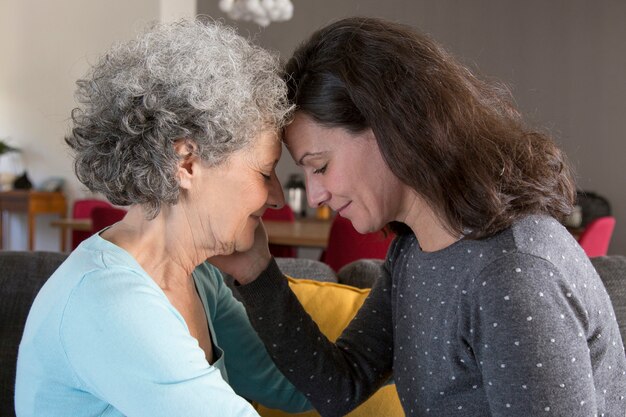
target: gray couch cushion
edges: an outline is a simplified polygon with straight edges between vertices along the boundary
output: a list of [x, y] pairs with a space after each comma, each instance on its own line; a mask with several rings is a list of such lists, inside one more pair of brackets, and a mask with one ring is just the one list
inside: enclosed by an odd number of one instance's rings
[[326, 264], [317, 260], [298, 258], [276, 258], [276, 261], [281, 271], [285, 274], [295, 278], [303, 278], [327, 282], [337, 282], [337, 277], [334, 271]]
[[0, 251], [0, 394], [0, 416], [14, 416], [14, 386], [17, 354], [25, 322], [32, 303], [39, 290], [48, 278], [66, 258], [66, 254], [46, 252], [22, 252]]
[[337, 274], [339, 283], [353, 286], [359, 288], [371, 288], [377, 278], [381, 276], [383, 260], [377, 259], [362, 259], [360, 260], [354, 261], [342, 267]]
[[609, 256], [591, 258], [591, 261], [602, 280], [606, 288], [612, 303], [619, 326], [623, 342], [626, 344], [626, 256], [615, 255]]

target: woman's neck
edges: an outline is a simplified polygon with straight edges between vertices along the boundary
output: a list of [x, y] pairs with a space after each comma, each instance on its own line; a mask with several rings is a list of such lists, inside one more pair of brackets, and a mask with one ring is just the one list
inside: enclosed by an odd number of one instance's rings
[[441, 250], [460, 240], [461, 236], [454, 236], [444, 224], [443, 219], [435, 213], [425, 200], [413, 191], [407, 202], [403, 217], [401, 221], [411, 228], [419, 243], [423, 252], [433, 252]]
[[123, 220], [101, 234], [102, 237], [129, 252], [141, 266], [155, 281], [164, 290], [180, 287], [186, 287], [192, 284], [191, 274], [195, 267], [212, 255], [194, 244], [194, 237], [188, 222], [181, 218], [181, 214], [170, 208], [163, 208], [154, 220], [146, 220], [144, 210], [138, 206], [133, 206]]

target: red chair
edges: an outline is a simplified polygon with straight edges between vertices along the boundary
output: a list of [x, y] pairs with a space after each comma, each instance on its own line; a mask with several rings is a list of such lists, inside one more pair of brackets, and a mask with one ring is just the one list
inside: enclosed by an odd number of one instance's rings
[[[267, 209], [262, 216], [262, 220], [294, 222], [295, 220], [295, 216], [291, 208], [286, 203], [281, 209]], [[287, 245], [283, 245], [269, 244], [270, 253], [275, 257], [280, 257], [297, 258], [297, 248]]]
[[[92, 210], [97, 207], [113, 207], [108, 201], [95, 199], [82, 199], [74, 201], [72, 212], [72, 218], [77, 219], [87, 219], [91, 218]], [[83, 231], [78, 231], [74, 230], [72, 233], [72, 250], [76, 248], [81, 242], [91, 236], [93, 232]]]
[[322, 255], [321, 260], [330, 266], [336, 271], [345, 265], [359, 259], [384, 259], [390, 244], [395, 236], [391, 232], [386, 236], [382, 231], [373, 233], [361, 234], [355, 230], [350, 221], [340, 216], [335, 216], [329, 234], [328, 246]]
[[616, 221], [614, 217], [610, 216], [598, 218], [589, 223], [583, 231], [577, 241], [586, 253], [588, 257], [606, 256], [615, 225]]
[[91, 214], [92, 226], [92, 233], [96, 233], [100, 231], [106, 227], [111, 225], [121, 220], [127, 214], [126, 210], [117, 208], [110, 206], [112, 207], [98, 207], [93, 209]]

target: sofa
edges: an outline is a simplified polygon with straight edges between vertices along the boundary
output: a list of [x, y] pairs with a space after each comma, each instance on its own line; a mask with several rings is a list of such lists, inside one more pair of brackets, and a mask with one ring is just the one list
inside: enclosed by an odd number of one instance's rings
[[[336, 338], [354, 315], [367, 295], [372, 284], [381, 274], [381, 260], [360, 260], [347, 265], [336, 273], [328, 265], [310, 259], [277, 258], [278, 265], [290, 278], [290, 285], [304, 306], [330, 340]], [[13, 398], [17, 352], [26, 318], [31, 304], [40, 288], [50, 275], [68, 255], [54, 252], [0, 251], [0, 416], [14, 416]], [[600, 275], [610, 296], [620, 328], [622, 339], [626, 341], [626, 256], [614, 256], [593, 258], [592, 263]], [[403, 414], [393, 385], [386, 385], [364, 404], [348, 415], [353, 417], [378, 415], [399, 416]], [[259, 407], [259, 413], [265, 417], [276, 417], [288, 414]], [[316, 412], [302, 414], [316, 417]]]

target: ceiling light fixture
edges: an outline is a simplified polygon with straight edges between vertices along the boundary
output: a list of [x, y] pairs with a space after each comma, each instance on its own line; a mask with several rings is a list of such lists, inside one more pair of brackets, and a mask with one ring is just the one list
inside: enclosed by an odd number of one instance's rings
[[219, 5], [220, 9], [232, 19], [237, 20], [252, 21], [264, 27], [268, 26], [272, 22], [285, 21], [291, 19], [293, 12], [293, 5], [291, 0], [220, 0]]

